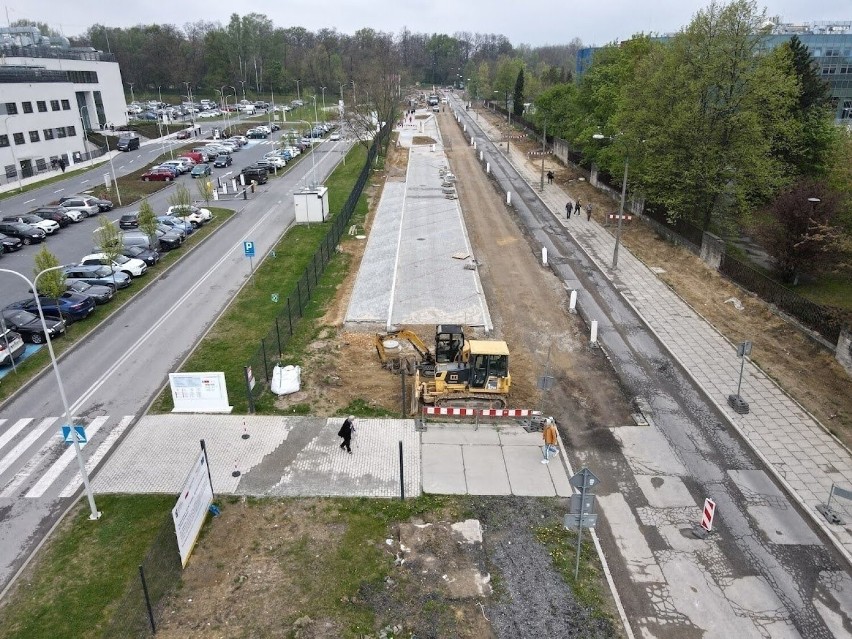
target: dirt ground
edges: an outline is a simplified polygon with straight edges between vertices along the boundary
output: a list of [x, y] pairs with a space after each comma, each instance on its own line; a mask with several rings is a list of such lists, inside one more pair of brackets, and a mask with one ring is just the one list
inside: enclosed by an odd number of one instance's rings
[[[834, 355], [791, 323], [780, 316], [766, 303], [753, 294], [737, 286], [708, 267], [695, 255], [660, 237], [647, 225], [635, 222], [622, 227], [622, 244], [647, 265], [663, 269], [660, 278], [733, 344], [748, 340], [753, 342], [752, 360], [773, 378], [786, 392], [803, 406], [848, 447], [852, 447], [852, 379], [835, 359]], [[616, 209], [619, 204], [590, 185], [582, 171], [563, 165], [550, 155], [545, 161], [545, 171], [553, 170], [556, 184], [563, 185], [573, 197], [578, 197], [584, 203], [594, 203], [595, 219]], [[540, 150], [540, 143], [526, 138], [512, 142], [527, 153]], [[745, 308], [737, 310], [733, 303], [725, 302], [737, 298]], [[541, 158], [527, 160], [538, 169]], [[488, 111], [480, 111], [479, 117], [494, 118]]]

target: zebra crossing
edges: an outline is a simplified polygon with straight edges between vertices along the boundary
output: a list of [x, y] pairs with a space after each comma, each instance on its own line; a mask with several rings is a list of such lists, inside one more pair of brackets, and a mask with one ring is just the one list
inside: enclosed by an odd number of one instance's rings
[[[73, 446], [65, 443], [60, 429], [65, 422], [64, 417], [54, 416], [42, 418], [29, 417], [16, 420], [0, 419], [0, 500], [13, 499], [67, 498], [73, 496], [82, 485], [82, 478], [76, 460], [76, 453]], [[99, 416], [93, 418], [86, 426], [87, 443], [81, 445], [87, 473], [91, 473], [111, 449], [134, 420], [134, 416]]]

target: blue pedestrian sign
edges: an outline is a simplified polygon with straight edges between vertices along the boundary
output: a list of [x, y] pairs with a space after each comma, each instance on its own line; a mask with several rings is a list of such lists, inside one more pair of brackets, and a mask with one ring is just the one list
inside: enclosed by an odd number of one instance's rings
[[[87, 443], [87, 438], [84, 425], [76, 425], [73, 427], [77, 437], [77, 441], [81, 444]], [[74, 438], [72, 435], [71, 427], [67, 425], [62, 425], [62, 432], [65, 443], [74, 444]]]
[[250, 258], [255, 256], [255, 249], [253, 241], [244, 241], [244, 252], [245, 256]]

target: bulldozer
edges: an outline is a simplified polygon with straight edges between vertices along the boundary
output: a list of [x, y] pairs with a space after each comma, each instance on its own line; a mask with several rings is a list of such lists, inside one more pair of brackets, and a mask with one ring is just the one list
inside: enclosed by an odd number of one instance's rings
[[418, 362], [401, 365], [397, 368], [414, 375], [412, 399], [412, 412], [416, 412], [420, 403], [441, 406], [473, 407], [478, 408], [505, 408], [511, 385], [511, 377], [509, 373], [509, 350], [505, 341], [489, 340], [467, 340], [460, 325], [437, 325], [436, 330], [434, 354], [413, 331], [403, 330], [376, 335], [376, 349], [384, 365], [389, 361], [385, 346], [388, 340], [405, 339], [411, 343], [420, 358]]

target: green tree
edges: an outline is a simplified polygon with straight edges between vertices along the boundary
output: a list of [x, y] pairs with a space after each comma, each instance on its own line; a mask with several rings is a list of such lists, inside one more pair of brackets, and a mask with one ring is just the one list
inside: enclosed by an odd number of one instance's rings
[[[62, 269], [54, 268], [61, 265], [58, 259], [44, 244], [34, 257], [34, 276], [39, 279], [36, 283], [37, 289], [37, 293], [57, 301], [57, 306], [60, 310], [61, 316], [61, 308], [58, 303], [59, 298], [66, 291], [66, 276]], [[48, 269], [55, 269], [48, 272], [43, 272]], [[42, 272], [44, 273], [39, 277]]]
[[174, 190], [168, 200], [171, 206], [175, 207], [176, 213], [179, 217], [185, 215], [188, 208], [192, 203], [191, 195], [187, 187], [180, 183]]
[[156, 217], [152, 208], [146, 199], [140, 206], [138, 217], [139, 228], [150, 238], [151, 247], [156, 249], [158, 245], [156, 232], [158, 225]]
[[213, 198], [214, 188], [212, 181], [208, 179], [202, 179], [197, 181], [197, 189], [200, 196], [208, 205]]
[[515, 83], [513, 95], [513, 112], [516, 117], [521, 117], [524, 112], [524, 70], [522, 67], [518, 73]]
[[99, 252], [103, 253], [114, 277], [114, 266], [116, 258], [123, 253], [124, 232], [105, 215], [98, 216], [98, 226], [96, 234]]

